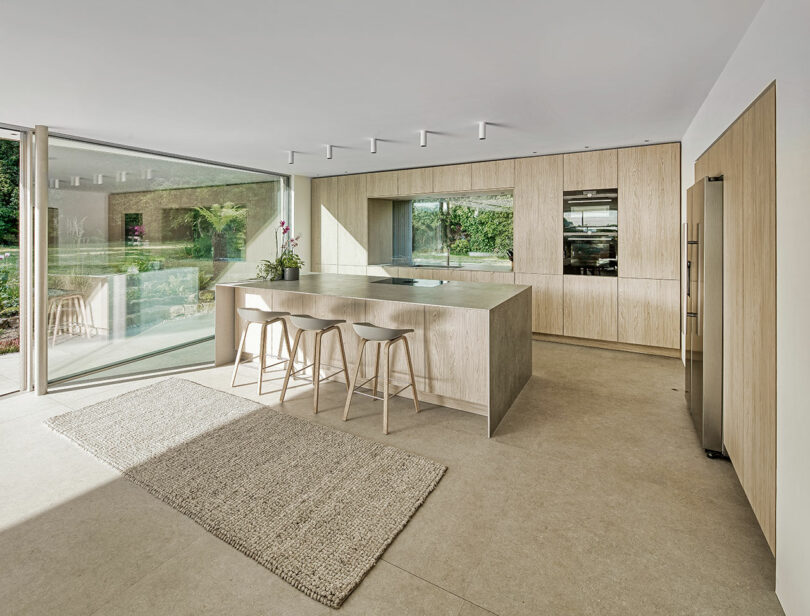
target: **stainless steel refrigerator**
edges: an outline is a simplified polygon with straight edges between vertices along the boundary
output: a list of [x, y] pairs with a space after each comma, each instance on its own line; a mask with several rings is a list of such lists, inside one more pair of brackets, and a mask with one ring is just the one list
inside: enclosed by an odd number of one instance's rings
[[683, 292], [685, 296], [686, 313], [683, 321], [685, 336], [685, 392], [687, 404], [702, 445], [710, 457], [724, 455], [722, 410], [723, 400], [723, 178], [702, 178], [687, 190], [687, 221], [684, 225], [685, 255]]

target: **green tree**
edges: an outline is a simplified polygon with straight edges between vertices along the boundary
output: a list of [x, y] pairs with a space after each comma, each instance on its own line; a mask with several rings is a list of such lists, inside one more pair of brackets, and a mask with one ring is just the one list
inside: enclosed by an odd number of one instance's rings
[[14, 141], [0, 139], [0, 245], [18, 245], [19, 211], [19, 144]]
[[227, 258], [228, 254], [227, 240], [229, 235], [244, 236], [247, 213], [245, 206], [228, 202], [224, 204], [215, 204], [208, 207], [196, 207], [192, 209], [200, 216], [197, 223], [199, 232], [204, 235], [210, 232], [213, 248], [213, 257], [215, 261]]

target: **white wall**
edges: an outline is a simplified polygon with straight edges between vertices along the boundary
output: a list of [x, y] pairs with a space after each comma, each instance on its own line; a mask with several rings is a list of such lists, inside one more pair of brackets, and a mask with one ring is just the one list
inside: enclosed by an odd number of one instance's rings
[[85, 240], [89, 243], [106, 243], [108, 238], [108, 207], [107, 194], [102, 192], [94, 192], [69, 189], [49, 190], [49, 207], [58, 209], [59, 219], [59, 245], [64, 247], [73, 246], [76, 240], [72, 233], [71, 228], [76, 225], [83, 230]]
[[776, 80], [777, 124], [777, 462], [776, 591], [787, 616], [810, 615], [810, 317], [810, 278], [807, 273], [807, 217], [810, 206], [810, 81], [810, 0], [766, 0], [684, 136], [682, 153], [684, 190], [694, 182], [693, 162], [754, 99], [771, 81]]
[[300, 234], [298, 253], [305, 262], [302, 272], [310, 272], [311, 261], [311, 178], [297, 175], [291, 177], [291, 208], [293, 220], [292, 225], [293, 231], [296, 235]]

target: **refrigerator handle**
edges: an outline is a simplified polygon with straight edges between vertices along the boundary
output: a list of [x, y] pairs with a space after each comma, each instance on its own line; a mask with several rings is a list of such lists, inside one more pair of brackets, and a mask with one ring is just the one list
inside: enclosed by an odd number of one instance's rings
[[700, 251], [703, 250], [703, 240], [700, 236], [700, 223], [697, 223], [697, 250], [695, 255], [697, 270], [697, 283], [698, 293], [695, 312], [695, 328], [698, 336], [703, 336], [703, 330], [700, 315], [703, 311], [703, 307], [700, 302]]

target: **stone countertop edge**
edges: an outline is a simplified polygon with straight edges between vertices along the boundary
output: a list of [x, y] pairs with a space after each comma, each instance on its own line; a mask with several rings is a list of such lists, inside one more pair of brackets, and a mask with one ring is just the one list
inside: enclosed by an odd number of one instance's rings
[[237, 282], [221, 283], [216, 285], [252, 289], [262, 289], [358, 299], [411, 303], [425, 305], [486, 310], [490, 310], [511, 299], [530, 287], [526, 285], [512, 284], [450, 281], [445, 284], [433, 287], [415, 287], [403, 285], [375, 284], [374, 281], [388, 278], [383, 276], [373, 276], [338, 274], [314, 274], [302, 274], [298, 281], [275, 281], [249, 280]]

